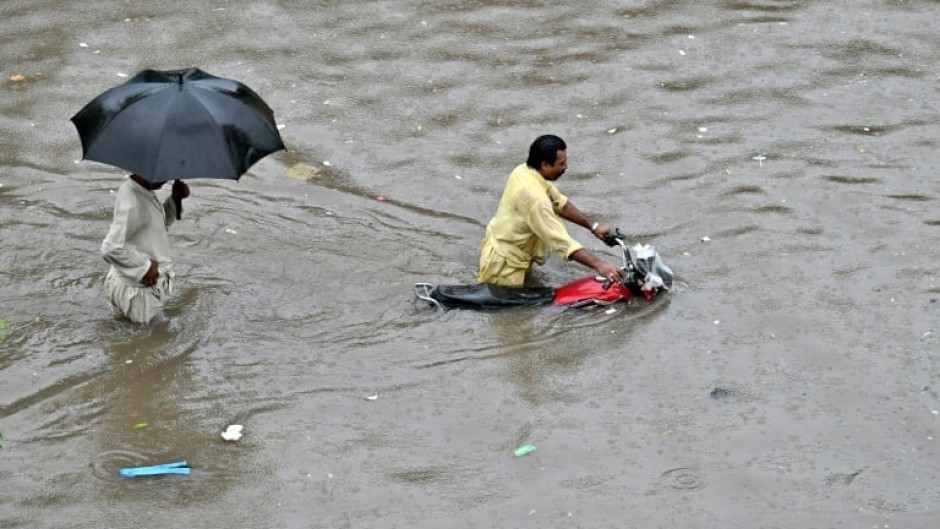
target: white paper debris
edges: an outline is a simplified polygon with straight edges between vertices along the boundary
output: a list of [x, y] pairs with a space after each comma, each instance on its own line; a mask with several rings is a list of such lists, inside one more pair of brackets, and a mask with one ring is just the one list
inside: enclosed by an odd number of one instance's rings
[[618, 311], [614, 308], [611, 308], [607, 310], [606, 309], [605, 314], [610, 315], [615, 313]]
[[330, 167], [332, 165], [330, 161], [326, 160], [325, 160], [321, 163], [325, 166]]
[[711, 240], [710, 237], [706, 236], [702, 236], [704, 237], [701, 237], [701, 241], [704, 242], [709, 242]]
[[221, 437], [226, 441], [234, 442], [239, 440], [242, 436], [243, 425], [232, 424], [228, 426], [225, 431], [221, 433]]
[[233, 234], [237, 234], [237, 231], [231, 228], [226, 228], [226, 233]]
[[607, 134], [615, 134], [618, 130], [618, 128], [614, 127], [616, 128], [612, 128], [608, 130], [607, 129]]
[[119, 77], [124, 78], [128, 77], [128, 74], [120, 72], [119, 71], [116, 75]]
[[373, 401], [377, 400], [378, 396], [379, 395], [375, 394], [370, 396], [364, 397], [367, 399], [365, 400]]
[[87, 48], [90, 46], [86, 43], [84, 42], [80, 42], [82, 43], [79, 43], [79, 47], [83, 48]]

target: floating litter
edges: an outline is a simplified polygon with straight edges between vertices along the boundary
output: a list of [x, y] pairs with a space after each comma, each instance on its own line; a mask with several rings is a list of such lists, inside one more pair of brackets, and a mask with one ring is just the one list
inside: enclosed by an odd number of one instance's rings
[[515, 456], [520, 457], [524, 456], [531, 453], [536, 450], [535, 446], [531, 444], [527, 444], [514, 450]]
[[226, 441], [234, 442], [239, 440], [242, 436], [243, 425], [232, 424], [234, 425], [229, 425], [225, 431], [221, 433], [221, 437]]
[[319, 174], [320, 170], [319, 168], [303, 163], [297, 163], [285, 171], [285, 175], [294, 178], [302, 180], [310, 180]]
[[375, 394], [370, 396], [365, 397], [366, 400], [373, 401], [377, 400], [378, 396], [379, 395]]
[[186, 461], [180, 461], [176, 462], [151, 466], [135, 467], [128, 467], [119, 469], [120, 476], [127, 478], [143, 476], [150, 476], [172, 474], [190, 475], [191, 471]]
[[701, 241], [704, 242], [709, 242], [711, 240], [710, 237], [706, 236], [702, 236], [704, 237], [701, 237]]
[[709, 395], [712, 399], [720, 401], [725, 401], [729, 400], [730, 396], [730, 391], [722, 388], [714, 388]]

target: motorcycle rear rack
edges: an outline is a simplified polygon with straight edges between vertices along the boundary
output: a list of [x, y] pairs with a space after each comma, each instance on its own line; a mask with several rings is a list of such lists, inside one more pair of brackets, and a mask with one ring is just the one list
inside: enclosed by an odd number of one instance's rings
[[419, 300], [427, 302], [431, 306], [435, 307], [444, 313], [444, 307], [430, 295], [434, 287], [431, 283], [416, 283], [413, 287], [415, 298], [415, 303]]

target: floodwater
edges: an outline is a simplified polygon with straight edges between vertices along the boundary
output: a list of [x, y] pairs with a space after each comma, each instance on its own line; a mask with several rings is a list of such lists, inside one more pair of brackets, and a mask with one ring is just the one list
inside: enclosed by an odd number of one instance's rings
[[[935, 0], [490, 1], [120, 1], [4, 0], [0, 5], [0, 319], [0, 528], [175, 527], [224, 528], [545, 528], [935, 528], [940, 526], [940, 178], [940, 3]], [[98, 253], [123, 171], [81, 159], [80, 142], [68, 119], [91, 98], [141, 69], [192, 67], [244, 81], [274, 108], [288, 150], [264, 159], [238, 182], [193, 181], [184, 219], [170, 230], [180, 280], [164, 326], [141, 328], [111, 317], [102, 287], [107, 268]], [[677, 275], [677, 289], [655, 302], [579, 311], [531, 308], [503, 312], [435, 311], [413, 303], [412, 284], [473, 282], [478, 244], [510, 170], [524, 160], [530, 141], [546, 132], [568, 140], [570, 169], [558, 186], [594, 219], [623, 228], [632, 242], [653, 243]], [[192, 475], [121, 479], [118, 468], [188, 460]], [[582, 266], [553, 258], [534, 277], [553, 286], [589, 273]], [[245, 425], [242, 441], [227, 444], [219, 435], [229, 423]], [[573, 236], [614, 260], [584, 229], [572, 228]], [[318, 169], [309, 180], [288, 175], [299, 163]], [[512, 450], [527, 443], [538, 449], [520, 458]]]

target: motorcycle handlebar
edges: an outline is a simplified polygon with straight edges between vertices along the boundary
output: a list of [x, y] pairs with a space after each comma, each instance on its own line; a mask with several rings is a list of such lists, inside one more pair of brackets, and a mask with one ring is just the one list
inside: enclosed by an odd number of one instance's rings
[[[625, 240], [626, 236], [616, 227], [614, 231], [609, 233], [603, 237], [603, 242], [610, 247], [614, 247], [618, 246], [624, 250], [624, 265], [623, 270], [624, 276], [624, 280], [626, 279], [627, 263], [627, 253]], [[603, 282], [603, 288], [606, 292], [614, 283], [608, 279]]]
[[615, 231], [604, 236], [602, 240], [606, 244], [610, 247], [619, 246], [624, 245], [625, 235], [621, 233], [619, 228], [616, 228]]

